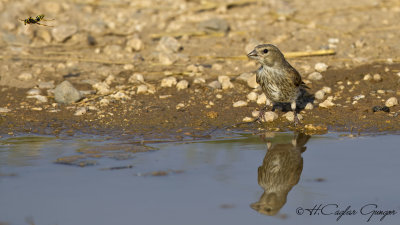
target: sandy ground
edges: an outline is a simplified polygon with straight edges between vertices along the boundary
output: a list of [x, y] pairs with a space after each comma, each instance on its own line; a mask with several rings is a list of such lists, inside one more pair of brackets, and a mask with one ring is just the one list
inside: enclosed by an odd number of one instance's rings
[[[303, 129], [310, 132], [343, 131], [358, 133], [395, 132], [400, 130], [398, 113], [400, 109], [398, 105], [390, 107], [390, 112], [373, 112], [373, 106], [384, 106], [388, 98], [399, 98], [400, 48], [398, 44], [400, 5], [398, 1], [300, 1], [218, 1], [206, 3], [202, 1], [98, 1], [4, 1], [0, 2], [1, 33], [0, 44], [0, 135], [23, 133], [60, 134], [92, 133], [97, 134], [122, 134], [155, 138], [169, 137], [178, 139], [205, 135], [216, 128], [224, 130], [229, 126], [237, 124], [263, 106], [246, 99], [249, 92], [262, 93], [236, 78], [241, 74], [254, 71], [259, 67], [244, 56], [258, 43], [274, 43], [285, 53], [329, 50], [336, 54], [310, 57], [296, 57], [287, 59], [301, 74], [313, 94], [324, 87], [331, 87], [331, 93], [316, 101], [312, 110], [304, 110], [302, 124], [296, 128], [278, 111], [279, 118], [272, 122], [259, 124], [245, 124], [234, 129], [254, 131], [260, 129], [283, 131], [294, 129]], [[43, 82], [58, 84], [67, 79], [80, 91], [87, 91], [85, 97], [79, 102], [66, 105], [55, 103], [52, 87], [44, 87]], [[234, 87], [225, 90], [209, 88], [208, 84], [222, 75], [229, 76]], [[161, 87], [161, 79], [174, 76], [178, 81], [185, 80], [189, 82], [188, 88], [178, 91], [176, 87]], [[316, 63], [325, 63], [329, 67], [320, 80], [309, 79]], [[34, 24], [24, 26], [22, 19], [44, 14], [48, 21], [39, 22], [54, 27], [41, 26]], [[33, 98], [27, 98], [27, 91], [41, 85], [39, 94], [48, 98], [46, 103]], [[105, 94], [98, 91], [92, 84], [107, 82], [109, 92]], [[129, 82], [132, 74], [142, 74], [146, 83]], [[174, 41], [160, 47], [162, 37], [174, 37]], [[326, 108], [318, 107], [328, 98], [336, 105]], [[137, 87], [144, 84], [152, 91], [138, 94]], [[380, 74], [380, 79], [363, 80], [366, 74]], [[247, 106], [234, 108], [232, 104], [240, 100], [248, 102]], [[123, 98], [111, 97], [119, 91], [128, 97]], [[196, 78], [203, 78], [206, 83], [194, 84]], [[86, 112], [79, 116], [73, 115], [83, 107]], [[101, 99], [107, 99], [110, 103], [101, 104]]]

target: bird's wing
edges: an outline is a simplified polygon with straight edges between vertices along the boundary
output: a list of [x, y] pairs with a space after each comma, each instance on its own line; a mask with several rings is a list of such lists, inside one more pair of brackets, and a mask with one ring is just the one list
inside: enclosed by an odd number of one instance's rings
[[302, 87], [310, 89], [311, 88], [307, 87], [305, 83], [303, 82], [301, 77], [297, 70], [292, 67], [290, 67], [288, 71], [288, 72], [290, 75], [291, 80], [292, 80], [294, 85], [298, 87], [298, 86], [302, 86]]

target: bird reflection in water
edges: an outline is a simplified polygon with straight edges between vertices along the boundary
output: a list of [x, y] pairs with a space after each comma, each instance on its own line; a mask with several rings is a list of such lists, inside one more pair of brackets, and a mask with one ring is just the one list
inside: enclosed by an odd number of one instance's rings
[[298, 183], [303, 167], [303, 159], [301, 155], [306, 149], [305, 145], [311, 136], [300, 133], [295, 133], [293, 139], [284, 139], [276, 141], [279, 138], [270, 138], [264, 137], [267, 143], [267, 151], [262, 164], [258, 169], [258, 184], [264, 189], [264, 193], [260, 197], [259, 201], [251, 204], [251, 208], [252, 208], [260, 213], [271, 216], [276, 215], [286, 202], [289, 191]]

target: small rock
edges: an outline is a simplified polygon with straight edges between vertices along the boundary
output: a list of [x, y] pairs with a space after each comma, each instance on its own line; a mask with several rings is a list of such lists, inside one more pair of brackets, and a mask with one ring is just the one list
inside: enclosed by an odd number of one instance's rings
[[142, 50], [144, 46], [142, 41], [137, 35], [135, 36], [134, 36], [127, 41], [126, 46], [129, 50], [134, 51], [138, 51]]
[[212, 70], [216, 70], [219, 71], [223, 69], [221, 68], [223, 68], [221, 64], [216, 63], [212, 64], [211, 70], [212, 68]]
[[201, 77], [198, 77], [194, 79], [193, 83], [196, 84], [202, 84], [206, 82], [206, 80], [205, 79]]
[[82, 97], [79, 91], [68, 81], [64, 81], [58, 85], [57, 86], [54, 91], [54, 96], [55, 100], [57, 103], [68, 104], [73, 103], [79, 101]]
[[315, 98], [321, 100], [324, 98], [325, 94], [326, 93], [322, 90], [320, 90], [315, 93]]
[[115, 80], [115, 76], [114, 75], [111, 75], [107, 76], [107, 77], [104, 81], [107, 85], [111, 85], [114, 80]]
[[86, 107], [81, 107], [79, 108], [78, 108], [76, 112], [75, 111], [74, 116], [80, 116], [86, 114], [87, 110]]
[[319, 107], [326, 108], [336, 105], [331, 101], [333, 100], [329, 98], [327, 99], [323, 102], [319, 104]]
[[213, 81], [209, 83], [208, 86], [214, 89], [221, 89], [222, 87], [221, 83], [218, 81]]
[[227, 89], [233, 88], [234, 86], [231, 82], [229, 77], [227, 76], [218, 76], [218, 81], [221, 83], [222, 89], [226, 90]]
[[182, 81], [179, 81], [176, 85], [177, 90], [179, 91], [180, 90], [187, 89], [189, 85], [189, 82], [185, 80], [180, 80]]
[[254, 119], [250, 117], [245, 117], [245, 119], [244, 117], [242, 121], [245, 122], [252, 122]]
[[241, 101], [238, 101], [234, 103], [233, 102], [233, 107], [243, 107], [248, 105], [249, 104], [245, 101], [239, 100]]
[[361, 99], [365, 98], [365, 95], [356, 95], [358, 96], [354, 96], [353, 99], [355, 101], [357, 101]]
[[260, 111], [255, 110], [253, 111], [252, 112], [252, 116], [254, 117], [258, 117], [260, 115]]
[[7, 113], [11, 111], [10, 109], [2, 107], [0, 107], [0, 113]]
[[387, 107], [391, 107], [397, 105], [398, 105], [398, 99], [395, 97], [391, 97], [385, 102], [385, 106]]
[[119, 54], [120, 54], [121, 50], [122, 52], [122, 47], [119, 45], [112, 44], [114, 45], [109, 45], [105, 46], [103, 50], [104, 54], [110, 56], [110, 57], [114, 57]]
[[128, 82], [131, 83], [142, 83], [144, 82], [144, 78], [142, 74], [138, 73], [135, 73], [129, 77]]
[[236, 79], [237, 80], [247, 82], [247, 80], [251, 78], [251, 77], [255, 75], [256, 74], [250, 73], [243, 73], [239, 75]]
[[73, 35], [78, 31], [78, 27], [74, 25], [68, 24], [62, 24], [52, 29], [52, 35], [55, 41], [60, 42], [62, 42]]
[[223, 96], [221, 94], [217, 94], [216, 97], [217, 99], [221, 99]]
[[51, 81], [47, 82], [39, 82], [38, 87], [41, 89], [53, 89], [55, 87], [54, 82], [55, 81]]
[[41, 107], [32, 107], [31, 110], [36, 111], [41, 111], [44, 109]]
[[270, 105], [270, 101], [267, 99], [265, 94], [263, 93], [259, 95], [258, 94], [257, 102], [256, 100], [257, 104], [262, 105]]
[[310, 74], [309, 73], [308, 78], [310, 80], [321, 80], [323, 77], [321, 73], [317, 72], [314, 72]]
[[27, 96], [27, 98], [36, 98], [38, 101], [43, 103], [48, 102], [48, 100], [46, 96], [38, 95], [29, 95], [31, 96]]
[[164, 53], [162, 52], [158, 54], [158, 59], [160, 63], [160, 64], [165, 65], [170, 65], [174, 64], [177, 60], [177, 57], [176, 56], [169, 53]]
[[131, 99], [129, 96], [122, 92], [119, 91], [116, 93], [109, 96], [117, 100], [127, 100]]
[[373, 80], [377, 82], [383, 81], [382, 80], [382, 78], [380, 74], [374, 74], [373, 76]]
[[199, 23], [198, 26], [199, 29], [208, 32], [228, 32], [230, 28], [229, 25], [226, 20], [221, 19], [217, 18], [213, 18], [206, 20]]
[[161, 81], [161, 87], [171, 87], [177, 84], [177, 79], [174, 77], [165, 77], [167, 78], [163, 78]]
[[[286, 113], [282, 116], [285, 117], [288, 121], [293, 122], [294, 120], [294, 113], [291, 111], [290, 111]], [[303, 119], [303, 116], [301, 114], [297, 114], [298, 119], [301, 120]]]
[[267, 112], [265, 112], [264, 115], [263, 120], [266, 122], [271, 122], [277, 119], [278, 117], [278, 116], [275, 112], [269, 111]]
[[172, 97], [172, 95], [160, 95], [159, 97], [160, 99], [164, 99]]
[[256, 101], [258, 98], [258, 94], [254, 92], [250, 92], [247, 96], [247, 99], [250, 101]]
[[30, 73], [26, 72], [23, 73], [18, 76], [19, 81], [20, 80], [23, 81], [27, 81], [32, 79], [33, 77], [34, 76]]
[[379, 89], [378, 91], [377, 89], [377, 93], [380, 94], [385, 94], [387, 92], [384, 90]]
[[329, 66], [324, 63], [316, 63], [314, 67], [314, 69], [318, 72], [323, 72], [327, 70], [328, 67]]
[[313, 104], [309, 102], [309, 103], [306, 104], [305, 109], [308, 110], [312, 110], [314, 108]]
[[390, 112], [390, 108], [386, 106], [375, 106], [372, 108], [373, 112], [383, 111], [384, 112]]
[[372, 79], [372, 76], [370, 74], [366, 74], [363, 78], [363, 80], [368, 81]]
[[111, 91], [109, 85], [105, 84], [107, 83], [101, 82], [99, 82], [92, 85], [93, 88], [97, 90], [97, 94], [104, 95], [106, 95], [110, 93]]
[[324, 92], [330, 94], [332, 90], [330, 87], [324, 86], [322, 89]]
[[185, 107], [184, 103], [180, 103], [176, 105], [176, 109], [178, 110]]
[[141, 86], [140, 84], [137, 88], [137, 94], [143, 94], [147, 93], [148, 89], [148, 86], [143, 84]]
[[251, 76], [247, 81], [247, 85], [251, 88], [255, 89], [259, 87], [260, 86], [256, 81], [256, 76], [255, 74]]
[[110, 102], [109, 99], [104, 98], [99, 101], [101, 102], [99, 102], [101, 106], [108, 106]]
[[31, 89], [26, 92], [28, 96], [29, 95], [40, 95], [41, 92], [40, 89], [34, 88], [32, 89]]
[[175, 53], [182, 49], [182, 47], [178, 40], [173, 37], [167, 36], [165, 36], [161, 38], [156, 48], [158, 51], [166, 53]]

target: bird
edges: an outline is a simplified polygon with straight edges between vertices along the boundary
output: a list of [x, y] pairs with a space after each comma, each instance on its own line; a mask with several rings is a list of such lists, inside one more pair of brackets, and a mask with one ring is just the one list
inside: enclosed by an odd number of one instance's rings
[[[247, 56], [251, 59], [255, 60], [262, 65], [256, 72], [256, 81], [261, 87], [266, 96], [274, 105], [277, 103], [290, 103], [294, 116], [294, 125], [296, 126], [299, 122], [298, 115], [297, 117], [296, 103], [302, 95], [306, 92], [305, 89], [308, 88], [302, 79], [298, 71], [288, 63], [281, 51], [274, 44], [259, 44]], [[265, 106], [260, 112], [258, 120], [262, 119], [268, 106]]]

